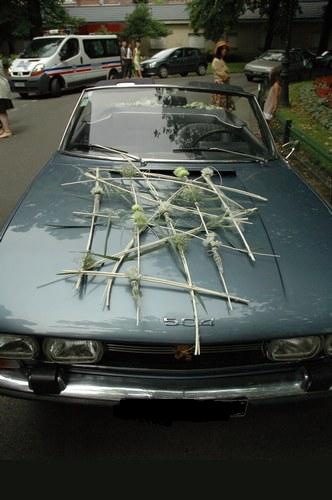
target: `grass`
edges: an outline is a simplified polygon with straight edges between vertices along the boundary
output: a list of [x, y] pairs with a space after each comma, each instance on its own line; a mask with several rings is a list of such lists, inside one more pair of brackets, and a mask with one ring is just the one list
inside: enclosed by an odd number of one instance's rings
[[[282, 121], [287, 120], [292, 120], [293, 126], [297, 129], [310, 140], [315, 142], [320, 150], [327, 155], [332, 153], [332, 137], [330, 131], [319, 123], [319, 120], [314, 119], [310, 113], [306, 111], [306, 107], [301, 99], [301, 90], [304, 88], [309, 88], [312, 84], [311, 80], [306, 82], [300, 82], [290, 85], [289, 90], [290, 108], [280, 108], [277, 113], [277, 118], [280, 118]], [[327, 160], [319, 160], [323, 167], [332, 172], [332, 168], [331, 163]], [[310, 149], [303, 145], [303, 146], [310, 154]], [[314, 155], [314, 156], [317, 161], [317, 155]], [[332, 118], [332, 111], [331, 113], [331, 120]]]
[[[313, 120], [311, 114], [307, 113], [300, 97], [300, 90], [304, 87], [309, 87], [313, 84], [310, 80], [309, 82], [301, 82], [290, 85], [290, 98], [291, 108], [280, 108], [279, 113], [281, 118], [286, 119], [291, 119], [296, 127], [304, 133], [308, 135], [322, 146], [323, 149], [327, 149], [332, 154], [332, 137], [330, 132], [324, 127], [319, 124], [319, 122]], [[331, 118], [332, 120], [332, 113]]]

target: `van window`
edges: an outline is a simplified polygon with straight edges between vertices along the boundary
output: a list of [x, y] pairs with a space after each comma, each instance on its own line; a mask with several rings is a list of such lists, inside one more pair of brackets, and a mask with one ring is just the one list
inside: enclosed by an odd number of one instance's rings
[[48, 57], [54, 54], [59, 46], [65, 38], [57, 38], [39, 38], [33, 39], [30, 43], [25, 49], [21, 55], [21, 57], [26, 58], [44, 57]]
[[63, 46], [61, 49], [60, 54], [61, 60], [65, 60], [69, 59], [73, 57], [79, 53], [79, 44], [77, 39], [75, 38], [70, 38]]
[[83, 40], [83, 44], [85, 52], [90, 58], [94, 58], [107, 57], [119, 55], [119, 48], [118, 44], [117, 39], [92, 39], [90, 40]]

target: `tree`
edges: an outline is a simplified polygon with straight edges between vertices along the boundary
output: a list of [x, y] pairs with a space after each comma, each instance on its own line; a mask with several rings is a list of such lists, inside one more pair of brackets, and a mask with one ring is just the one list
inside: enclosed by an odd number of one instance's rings
[[7, 42], [10, 52], [12, 52], [13, 43], [15, 39], [22, 39], [31, 38], [35, 36], [41, 35], [44, 29], [55, 28], [61, 28], [70, 26], [74, 28], [81, 24], [83, 20], [69, 16], [63, 5], [65, 0], [0, 0], [0, 44]]
[[318, 44], [317, 54], [321, 54], [324, 51], [328, 49], [329, 34], [330, 36], [332, 21], [331, 23], [332, 15], [332, 0], [329, 0], [325, 8], [323, 19], [322, 27], [320, 37], [319, 46]]
[[[271, 48], [274, 36], [277, 33], [281, 33], [285, 36], [287, 30], [288, 8], [288, 4], [287, 0], [247, 0], [246, 2], [247, 6], [251, 11], [258, 10], [261, 17], [266, 16], [267, 18], [267, 27], [263, 51], [267, 50]], [[299, 1], [295, 0], [293, 4], [294, 6], [294, 11], [292, 15], [295, 15], [296, 11], [300, 11]]]
[[238, 20], [239, 16], [245, 12], [245, 0], [214, 0], [212, 3], [211, 0], [193, 0], [187, 5], [191, 25], [195, 33], [202, 31], [205, 39], [215, 41], [219, 40], [223, 36], [227, 37], [227, 33], [235, 26]]
[[129, 39], [141, 39], [145, 37], [155, 38], [164, 37], [171, 33], [167, 26], [163, 23], [153, 19], [149, 7], [143, 2], [139, 2], [132, 13], [126, 17], [126, 26], [123, 32], [123, 36]]

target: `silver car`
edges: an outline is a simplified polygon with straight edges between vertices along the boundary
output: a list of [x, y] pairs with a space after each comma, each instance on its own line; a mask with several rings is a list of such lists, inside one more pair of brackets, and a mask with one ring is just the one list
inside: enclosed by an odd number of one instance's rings
[[[249, 82], [250, 81], [266, 79], [271, 79], [271, 76], [276, 73], [280, 73], [282, 68], [282, 63], [285, 56], [285, 51], [278, 49], [272, 49], [265, 52], [252, 61], [245, 65], [244, 72]], [[306, 52], [301, 49], [291, 49], [289, 56], [289, 77], [291, 80], [295, 80], [306, 77], [309, 73], [312, 67], [312, 61]]]

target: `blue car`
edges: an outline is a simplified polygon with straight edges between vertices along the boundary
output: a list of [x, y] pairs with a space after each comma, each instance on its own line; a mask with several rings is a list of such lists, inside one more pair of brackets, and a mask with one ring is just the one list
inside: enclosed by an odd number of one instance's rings
[[79, 98], [59, 146], [37, 177], [2, 229], [0, 247], [0, 393], [9, 396], [68, 402], [117, 405], [157, 403], [166, 410], [174, 401], [227, 417], [244, 415], [251, 404], [330, 396], [332, 383], [332, 263], [332, 211], [292, 169], [278, 151], [255, 96], [238, 87], [201, 82], [179, 85], [157, 84], [151, 81], [113, 81], [86, 89]]

